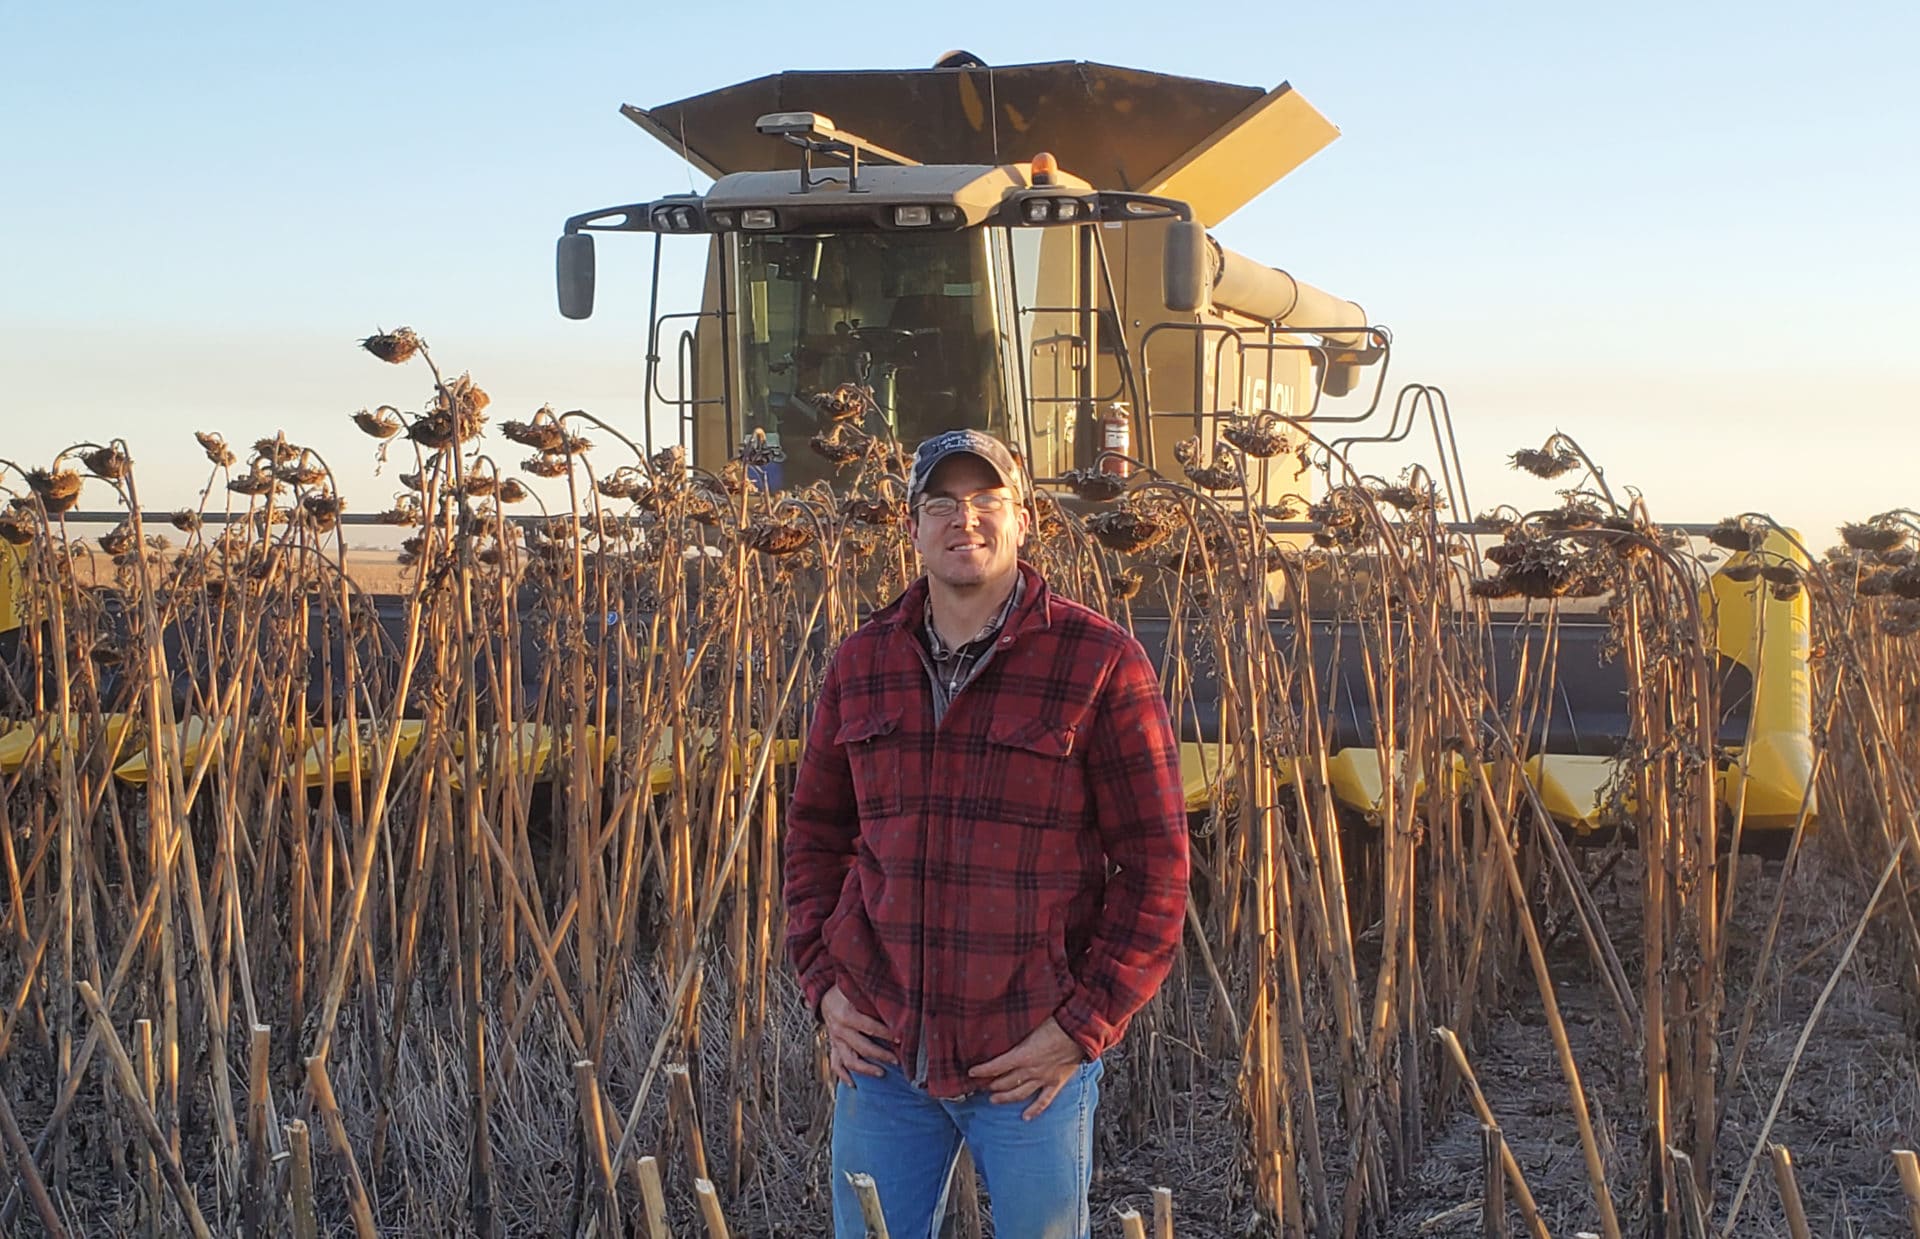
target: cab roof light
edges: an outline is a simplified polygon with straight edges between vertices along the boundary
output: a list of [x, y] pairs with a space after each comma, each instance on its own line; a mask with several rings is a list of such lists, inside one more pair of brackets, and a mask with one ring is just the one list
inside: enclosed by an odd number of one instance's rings
[[1025, 220], [1030, 223], [1045, 223], [1051, 218], [1050, 202], [1044, 198], [1029, 198], [1024, 203], [1023, 210]]
[[755, 121], [755, 129], [763, 135], [783, 137], [793, 135], [798, 136], [829, 135], [838, 131], [831, 117], [813, 112], [798, 111], [764, 114]]
[[652, 229], [657, 232], [690, 233], [705, 230], [701, 213], [692, 206], [669, 201], [654, 205], [649, 214]]
[[775, 210], [763, 208], [741, 210], [740, 217], [740, 227], [750, 230], [770, 230], [777, 227], [778, 219]]
[[899, 227], [923, 227], [932, 223], [932, 212], [929, 206], [924, 204], [904, 204], [895, 206], [893, 210], [893, 223]]
[[1058, 164], [1055, 156], [1049, 152], [1035, 153], [1031, 161], [1030, 168], [1031, 184], [1035, 186], [1048, 186], [1054, 184], [1058, 173]]

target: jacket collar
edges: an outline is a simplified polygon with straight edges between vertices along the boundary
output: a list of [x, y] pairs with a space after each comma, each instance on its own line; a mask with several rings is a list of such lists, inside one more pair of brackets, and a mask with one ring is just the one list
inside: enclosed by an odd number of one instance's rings
[[[1040, 573], [1022, 559], [1017, 565], [1025, 584], [1020, 601], [1007, 618], [1002, 628], [1003, 636], [1019, 636], [1031, 629], [1043, 630], [1051, 626], [1051, 600], [1049, 588]], [[873, 622], [892, 629], [908, 631], [922, 620], [926, 612], [928, 588], [927, 578], [922, 574], [899, 597], [871, 615]]]

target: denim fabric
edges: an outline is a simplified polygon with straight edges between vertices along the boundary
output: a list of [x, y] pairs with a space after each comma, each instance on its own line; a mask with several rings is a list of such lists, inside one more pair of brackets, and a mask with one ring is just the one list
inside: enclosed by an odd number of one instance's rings
[[1021, 1118], [1027, 1102], [994, 1104], [983, 1091], [955, 1101], [938, 1100], [911, 1084], [898, 1068], [887, 1064], [882, 1078], [858, 1077], [858, 1088], [836, 1085], [831, 1174], [836, 1239], [862, 1239], [866, 1232], [848, 1173], [867, 1173], [874, 1178], [892, 1239], [937, 1239], [952, 1172], [964, 1140], [985, 1180], [997, 1239], [1088, 1239], [1091, 1230], [1088, 1205], [1094, 1116], [1103, 1069], [1098, 1059], [1080, 1067], [1043, 1114], [1030, 1122]]

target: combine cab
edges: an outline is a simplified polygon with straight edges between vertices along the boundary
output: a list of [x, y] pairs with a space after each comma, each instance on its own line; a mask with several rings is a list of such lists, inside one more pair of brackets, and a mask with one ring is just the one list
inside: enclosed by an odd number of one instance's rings
[[[1207, 231], [1332, 141], [1338, 130], [1287, 84], [1271, 91], [1071, 61], [989, 69], [962, 56], [928, 71], [784, 72], [625, 116], [712, 178], [711, 189], [584, 213], [568, 220], [557, 253], [560, 311], [586, 318], [594, 305], [594, 233], [652, 233], [656, 275], [645, 384], [649, 452], [656, 413], [672, 416], [696, 466], [717, 470], [752, 442], [769, 490], [837, 481], [837, 465], [809, 447], [853, 440], [912, 443], [941, 430], [971, 425], [1004, 437], [1023, 453], [1037, 484], [1067, 508], [1098, 510], [1088, 479], [1142, 469], [1177, 477], [1230, 421], [1310, 431], [1336, 451], [1249, 457], [1231, 500], [1302, 544], [1315, 527], [1299, 520], [1342, 444], [1404, 438], [1424, 419], [1439, 457], [1432, 492], [1447, 512], [1471, 514], [1443, 400], [1421, 387], [1385, 396], [1390, 338], [1358, 305], [1220, 246]], [[1535, 803], [1581, 833], [1619, 823], [1620, 798], [1607, 795], [1630, 732], [1627, 688], [1602, 615], [1563, 607], [1546, 633], [1535, 610], [1467, 602], [1464, 578], [1454, 603], [1481, 616], [1488, 674], [1511, 683], [1551, 663], [1526, 729]], [[1745, 583], [1716, 576], [1700, 596], [1717, 611], [1720, 795], [1742, 808], [1749, 844], [1781, 839], [1800, 817], [1810, 774], [1805, 597], [1777, 598], [1748, 573]], [[1275, 638], [1310, 652], [1334, 766], [1322, 777], [1347, 808], [1375, 813], [1397, 767], [1370, 685], [1368, 642], [1341, 639], [1342, 619], [1275, 608]], [[698, 311], [662, 312], [658, 248], [696, 238], [708, 245], [704, 293]], [[1197, 668], [1175, 694], [1198, 786], [1220, 725], [1214, 678]], [[1135, 605], [1132, 619], [1150, 653], [1167, 646], [1170, 618]], [[1793, 554], [1782, 541], [1755, 554]]]
[[[1093, 466], [1106, 445], [1164, 467], [1204, 414], [1236, 407], [1311, 417], [1322, 392], [1344, 394], [1384, 349], [1359, 307], [1213, 245], [1204, 231], [1332, 139], [1337, 132], [1289, 86], [1270, 92], [1092, 65], [1052, 64], [997, 70], [781, 74], [628, 116], [717, 180], [705, 195], [678, 195], [569, 219], [559, 256], [563, 314], [583, 318], [592, 307], [592, 233], [609, 231], [699, 235], [710, 243], [705, 295], [698, 315], [656, 314], [646, 394], [677, 412], [697, 463], [714, 464], [755, 431], [790, 450], [776, 486], [833, 478], [832, 467], [803, 448], [826, 422], [815, 400], [850, 382], [872, 390], [860, 429], [911, 444], [941, 429], [969, 424], [1004, 436], [1024, 450], [1038, 480]], [[1286, 463], [1259, 480], [1263, 502], [1306, 493], [1305, 472]]]

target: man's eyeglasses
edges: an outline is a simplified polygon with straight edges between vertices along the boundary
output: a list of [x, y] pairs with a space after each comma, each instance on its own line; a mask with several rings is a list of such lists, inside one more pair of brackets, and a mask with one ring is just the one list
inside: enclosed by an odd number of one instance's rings
[[963, 503], [977, 513], [986, 514], [999, 513], [1015, 502], [1012, 498], [1006, 495], [992, 492], [980, 492], [962, 499], [946, 496], [933, 496], [923, 499], [917, 506], [917, 513], [937, 519], [950, 518], [959, 512]]

